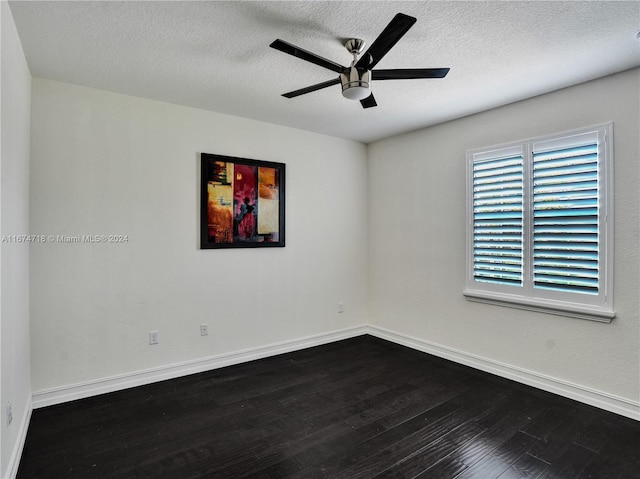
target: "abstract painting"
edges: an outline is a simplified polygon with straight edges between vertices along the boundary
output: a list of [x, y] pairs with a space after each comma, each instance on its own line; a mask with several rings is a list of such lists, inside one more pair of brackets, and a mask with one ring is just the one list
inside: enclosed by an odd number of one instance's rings
[[256, 247], [285, 247], [285, 164], [212, 154], [201, 153], [201, 249]]

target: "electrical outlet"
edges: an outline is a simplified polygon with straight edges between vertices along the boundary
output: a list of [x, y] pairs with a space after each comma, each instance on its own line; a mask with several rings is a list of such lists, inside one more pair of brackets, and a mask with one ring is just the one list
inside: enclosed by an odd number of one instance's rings
[[208, 335], [208, 325], [206, 324], [201, 324], [200, 327], [200, 332], [201, 336], [205, 336]]
[[339, 304], [338, 302], [337, 312], [339, 313], [343, 313], [344, 311], [344, 305], [341, 301]]
[[13, 420], [12, 405], [13, 404], [9, 401], [6, 406], [6, 415], [5, 419], [6, 427], [10, 426]]
[[150, 331], [149, 334], [149, 345], [155, 345], [159, 344], [159, 331]]

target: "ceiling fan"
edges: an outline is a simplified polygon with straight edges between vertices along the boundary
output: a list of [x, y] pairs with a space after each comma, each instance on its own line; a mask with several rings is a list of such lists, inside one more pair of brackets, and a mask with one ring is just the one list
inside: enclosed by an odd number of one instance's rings
[[388, 69], [373, 70], [377, 64], [415, 23], [416, 18], [398, 12], [372, 44], [367, 51], [358, 58], [359, 54], [364, 50], [365, 42], [360, 39], [353, 38], [346, 41], [345, 48], [354, 56], [350, 67], [346, 67], [295, 46], [280, 39], [275, 40], [270, 47], [333, 71], [339, 74], [337, 78], [283, 94], [287, 98], [292, 98], [319, 90], [333, 85], [342, 84], [342, 94], [346, 99], [359, 100], [364, 108], [368, 108], [378, 106], [369, 86], [372, 80], [388, 80], [434, 78], [445, 78], [450, 68]]

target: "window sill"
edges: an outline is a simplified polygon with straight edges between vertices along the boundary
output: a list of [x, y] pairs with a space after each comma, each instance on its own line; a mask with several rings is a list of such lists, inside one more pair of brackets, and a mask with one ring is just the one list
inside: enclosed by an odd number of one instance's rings
[[595, 306], [560, 302], [547, 301], [543, 301], [531, 298], [525, 298], [518, 296], [467, 289], [462, 293], [467, 300], [500, 306], [533, 311], [601, 322], [610, 323], [616, 315], [614, 311]]

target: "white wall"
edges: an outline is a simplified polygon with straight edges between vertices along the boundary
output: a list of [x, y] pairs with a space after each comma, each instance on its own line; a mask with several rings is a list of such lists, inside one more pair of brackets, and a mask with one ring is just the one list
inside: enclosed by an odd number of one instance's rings
[[[1, 370], [0, 393], [1, 416], [0, 435], [0, 478], [14, 477], [19, 460], [31, 410], [29, 319], [29, 244], [3, 241], [0, 244], [0, 358]], [[3, 238], [27, 234], [29, 230], [29, 158], [30, 100], [31, 78], [8, 4], [4, 0], [0, 4], [1, 38], [1, 109], [0, 200], [0, 232]], [[11, 401], [14, 420], [7, 426], [6, 407]]]
[[[593, 393], [611, 406], [637, 412], [640, 399], [639, 234], [639, 138], [640, 70], [626, 72], [423, 130], [380, 141], [369, 146], [370, 275], [369, 304], [371, 324], [433, 350], [491, 370], [494, 366], [508, 375], [526, 377], [532, 382], [539, 380], [586, 395]], [[597, 124], [610, 120], [614, 121], [615, 153], [615, 308], [618, 316], [609, 324], [469, 302], [462, 297], [465, 280], [465, 150]]]
[[[31, 232], [45, 235], [120, 234], [129, 236], [126, 244], [66, 244], [49, 242], [31, 247], [31, 290], [33, 389], [35, 394], [89, 382], [354, 327], [367, 323], [366, 147], [362, 144], [250, 120], [35, 78], [32, 93]], [[286, 248], [227, 250], [199, 250], [199, 154], [205, 152], [286, 163]], [[160, 331], [160, 345], [148, 346], [148, 331]], [[199, 324], [209, 323], [209, 336], [200, 337]], [[344, 302], [345, 313], [337, 314], [337, 302]]]

